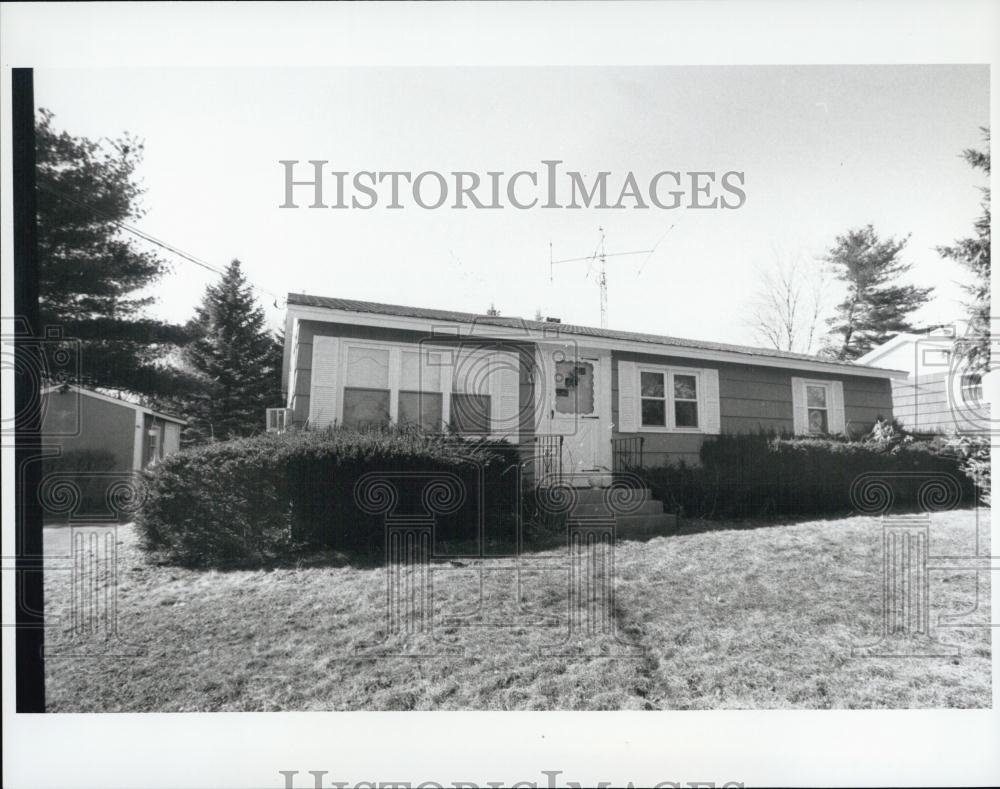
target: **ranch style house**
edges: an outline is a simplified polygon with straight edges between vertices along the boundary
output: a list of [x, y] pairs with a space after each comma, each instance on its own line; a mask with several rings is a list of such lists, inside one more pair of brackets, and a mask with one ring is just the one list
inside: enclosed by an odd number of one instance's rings
[[525, 458], [534, 458], [536, 480], [556, 478], [594, 487], [594, 478], [631, 468], [684, 461], [697, 464], [702, 443], [714, 435], [765, 430], [803, 434], [862, 434], [878, 420], [893, 418], [893, 378], [905, 378], [905, 372], [776, 350], [566, 324], [555, 319], [537, 320], [412, 307], [291, 293], [287, 299], [283, 377], [285, 408], [269, 415], [269, 428], [323, 427], [335, 424], [355, 428], [399, 424], [504, 440], [521, 447]]

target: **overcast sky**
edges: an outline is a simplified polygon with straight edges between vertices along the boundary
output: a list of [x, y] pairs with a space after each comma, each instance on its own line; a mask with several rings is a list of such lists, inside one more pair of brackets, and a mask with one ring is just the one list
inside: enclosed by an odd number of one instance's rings
[[[982, 145], [979, 127], [988, 124], [988, 68], [972, 66], [759, 67], [295, 69], [36, 70], [36, 103], [55, 112], [55, 127], [95, 139], [128, 131], [146, 140], [142, 175], [147, 191], [141, 229], [217, 266], [238, 256], [252, 282], [278, 295], [290, 291], [479, 312], [494, 304], [505, 315], [556, 315], [569, 322], [599, 325], [599, 288], [586, 263], [560, 265], [550, 283], [549, 242], [558, 258], [590, 255], [604, 226], [609, 253], [657, 247], [655, 254], [609, 260], [610, 327], [730, 342], [754, 342], [746, 320], [761, 268], [779, 255], [814, 262], [841, 232], [871, 222], [882, 235], [912, 235], [904, 257], [914, 264], [913, 282], [938, 287], [937, 298], [917, 316], [926, 323], [960, 318], [959, 269], [938, 257], [933, 247], [970, 233], [979, 208], [981, 177], [959, 157], [963, 148]], [[282, 159], [326, 159], [331, 170], [540, 171], [542, 159], [561, 159], [564, 168], [589, 173], [608, 169], [616, 183], [630, 170], [643, 180], [662, 170], [744, 171], [747, 199], [739, 210], [425, 210], [411, 204], [403, 210], [280, 210], [284, 197]], [[157, 286], [156, 315], [186, 321], [212, 274], [174, 258], [174, 271]], [[276, 325], [282, 312], [266, 297], [269, 315]]]

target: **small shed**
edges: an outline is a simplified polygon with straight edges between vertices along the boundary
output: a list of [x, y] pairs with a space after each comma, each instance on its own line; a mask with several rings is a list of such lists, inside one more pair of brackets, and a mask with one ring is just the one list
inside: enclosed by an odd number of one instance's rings
[[42, 437], [46, 448], [60, 447], [62, 456], [99, 455], [105, 459], [103, 470], [121, 472], [138, 471], [179, 450], [181, 431], [186, 423], [183, 419], [155, 411], [139, 404], [75, 385], [62, 385], [43, 388], [41, 395]]

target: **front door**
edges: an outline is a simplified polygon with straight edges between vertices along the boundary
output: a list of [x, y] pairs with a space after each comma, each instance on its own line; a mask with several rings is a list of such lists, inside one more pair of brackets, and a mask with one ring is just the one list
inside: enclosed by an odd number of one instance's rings
[[540, 346], [540, 369], [543, 374], [543, 386], [535, 386], [540, 416], [540, 434], [562, 437], [562, 469], [564, 477], [574, 485], [586, 486], [595, 474], [610, 474], [611, 453], [610, 438], [610, 353], [590, 350], [569, 343]]

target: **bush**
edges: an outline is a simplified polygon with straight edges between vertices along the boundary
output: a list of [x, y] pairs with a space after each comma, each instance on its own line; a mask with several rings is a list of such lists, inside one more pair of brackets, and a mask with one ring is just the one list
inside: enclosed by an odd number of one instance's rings
[[233, 562], [264, 562], [304, 550], [326, 549], [371, 551], [385, 546], [384, 514], [365, 511], [355, 499], [357, 481], [370, 470], [397, 475], [392, 479], [399, 498], [393, 510], [396, 516], [423, 512], [428, 474], [451, 473], [463, 484], [467, 498], [457, 510], [436, 520], [439, 538], [477, 538], [479, 531], [480, 496], [497, 504], [509, 501], [505, 471], [515, 449], [402, 429], [361, 432], [333, 429], [262, 435], [207, 445], [168, 456], [148, 476], [148, 493], [136, 523], [146, 547], [162, 554], [167, 561], [200, 565]]
[[979, 435], [971, 436], [965, 435], [954, 437], [948, 440], [948, 446], [960, 460], [962, 470], [966, 475], [978, 488], [981, 501], [989, 507], [991, 503], [991, 440], [989, 436]]
[[845, 512], [855, 509], [858, 502], [852, 502], [852, 485], [861, 474], [878, 473], [891, 490], [895, 508], [919, 507], [919, 489], [933, 474], [949, 474], [955, 481], [961, 501], [972, 501], [972, 485], [962, 476], [959, 459], [943, 439], [920, 441], [882, 431], [859, 442], [841, 438], [797, 438], [770, 433], [723, 435], [703, 444], [700, 454], [701, 466], [681, 465], [648, 469], [644, 475], [651, 489], [675, 512], [695, 517], [738, 517]]

